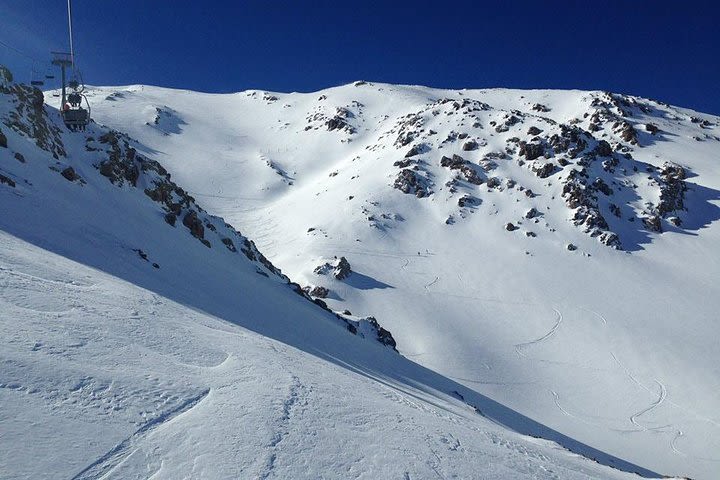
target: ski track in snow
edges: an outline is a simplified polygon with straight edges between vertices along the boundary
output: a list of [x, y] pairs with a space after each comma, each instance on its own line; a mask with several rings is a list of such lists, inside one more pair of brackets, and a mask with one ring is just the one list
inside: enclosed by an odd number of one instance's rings
[[306, 389], [300, 381], [298, 377], [293, 375], [288, 394], [283, 403], [276, 433], [267, 445], [270, 451], [263, 470], [257, 479], [264, 480], [269, 478], [275, 468], [278, 451], [282, 442], [291, 432], [290, 422], [295, 410], [298, 405], [307, 404], [306, 393]]
[[665, 385], [656, 379], [655, 381], [660, 388], [660, 392], [657, 400], [647, 407], [634, 414], [630, 417], [630, 420], [633, 424], [646, 431], [649, 429], [636, 421], [639, 417], [653, 410], [661, 405], [664, 401], [667, 395], [667, 391]]
[[11, 269], [0, 267], [0, 273], [6, 273], [10, 275], [14, 275], [22, 278], [26, 278], [32, 281], [46, 284], [55, 285], [67, 288], [87, 290], [95, 288], [96, 284], [85, 284], [75, 280], [69, 281], [55, 280], [42, 277]]
[[670, 446], [673, 452], [674, 453], [683, 457], [690, 458], [694, 460], [706, 461], [709, 462], [720, 463], [720, 458], [713, 458], [697, 456], [691, 456], [683, 452], [677, 448], [677, 441], [686, 436], [685, 435], [682, 430], [678, 430], [671, 441]]
[[607, 320], [603, 315], [598, 312], [589, 309], [584, 307], [579, 307], [580, 309], [588, 312], [596, 316], [602, 321], [603, 325], [607, 326], [608, 324]]
[[429, 290], [429, 286], [430, 287], [438, 282], [440, 278], [438, 277], [440, 276], [436, 276], [433, 281], [432, 281], [424, 286], [425, 289], [428, 290]]
[[681, 438], [683, 434], [682, 430], [678, 430], [673, 438], [670, 443], [671, 448], [673, 452], [684, 457], [688, 456], [687, 455], [677, 449], [676, 444], [677, 440]]
[[[611, 350], [610, 355], [614, 360], [624, 371], [628, 378], [640, 388], [654, 395], [655, 393], [636, 378], [630, 371], [617, 357]], [[664, 402], [692, 415], [701, 420], [711, 424], [716, 427], [720, 427], [720, 423], [708, 417], [702, 415], [692, 410], [676, 403], [669, 399]]]
[[192, 397], [166, 412], [161, 414], [143, 425], [131, 435], [117, 445], [104, 455], [88, 466], [72, 478], [72, 480], [83, 480], [100, 479], [110, 472], [125, 459], [127, 455], [131, 453], [141, 440], [154, 430], [195, 407], [210, 394], [210, 389], [208, 389]]
[[624, 429], [614, 428], [595, 422], [590, 421], [579, 415], [571, 413], [560, 404], [559, 394], [554, 390], [550, 390], [551, 395], [552, 394], [555, 406], [560, 410], [562, 414], [588, 425], [599, 428], [606, 428], [609, 430], [624, 434], [629, 433], [636, 433], [652, 431], [657, 431], [662, 433], [666, 432], [666, 428], [670, 427], [670, 425], [666, 425], [658, 427], [646, 428], [641, 426], [639, 429]]
[[524, 349], [531, 346], [539, 344], [547, 340], [553, 336], [556, 332], [560, 326], [563, 320], [563, 316], [561, 312], [557, 309], [553, 308], [557, 316], [557, 319], [555, 324], [548, 333], [537, 339], [527, 342], [516, 344], [514, 346], [517, 354], [522, 357], [528, 357], [521, 351]]

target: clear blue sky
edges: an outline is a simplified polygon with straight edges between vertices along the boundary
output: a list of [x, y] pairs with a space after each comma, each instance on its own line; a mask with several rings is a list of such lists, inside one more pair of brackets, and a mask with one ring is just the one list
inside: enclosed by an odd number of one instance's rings
[[[450, 2], [415, 0], [410, 2], [318, 1], [314, 2], [142, 0], [74, 0], [76, 54], [86, 82], [97, 85], [150, 84], [224, 93], [252, 88], [279, 91], [311, 91], [359, 79], [454, 88], [492, 87], [602, 89], [648, 97], [720, 115], [720, 36], [718, 28], [720, 6], [710, 1], [535, 1]], [[46, 60], [49, 49], [67, 49], [65, 0], [0, 0], [0, 40], [34, 57]], [[29, 79], [30, 65], [23, 57], [0, 44], [0, 63], [11, 64], [20, 80]]]

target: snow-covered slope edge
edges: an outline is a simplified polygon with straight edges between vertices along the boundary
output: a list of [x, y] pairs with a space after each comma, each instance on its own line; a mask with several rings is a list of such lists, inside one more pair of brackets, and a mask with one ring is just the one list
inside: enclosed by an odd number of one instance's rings
[[[716, 478], [720, 437], [716, 340], [720, 335], [718, 278], [720, 274], [720, 176], [717, 169], [720, 118], [642, 98], [597, 91], [448, 90], [361, 82], [307, 94], [254, 91], [217, 95], [142, 86], [92, 89], [96, 119], [129, 133], [160, 153], [168, 170], [211, 211], [242, 227], [270, 260], [337, 310], [376, 315], [395, 337], [401, 354], [570, 436], [653, 469], [700, 478]], [[324, 273], [334, 257], [346, 257], [354, 273], [341, 281]]]
[[[396, 477], [423, 478], [433, 474], [516, 478], [558, 474], [565, 478], [631, 478], [571, 454], [546, 441], [532, 440], [495, 426], [486, 419], [556, 441], [605, 463], [650, 475], [646, 470], [580, 444], [431, 371], [403, 359], [386, 346], [348, 334], [347, 324], [295, 293], [284, 278], [246, 241], [218, 218], [209, 216], [168, 182], [158, 163], [135, 156], [126, 169], [130, 150], [119, 133], [95, 126], [84, 133], [67, 133], [59, 125], [57, 111], [44, 107], [36, 90], [3, 84], [2, 135], [0, 139], [0, 263], [2, 350], [0, 471], [8, 478], [68, 477], [83, 478], [176, 478], [183, 474], [206, 478], [315, 476], [338, 472], [360, 478]], [[187, 232], [172, 226], [168, 211], [159, 208], [154, 195], [171, 211], [180, 202]]]

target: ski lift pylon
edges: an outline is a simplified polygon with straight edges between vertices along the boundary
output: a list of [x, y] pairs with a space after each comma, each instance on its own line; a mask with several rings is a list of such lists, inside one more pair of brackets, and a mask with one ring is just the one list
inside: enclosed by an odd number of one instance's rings
[[[70, 44], [70, 53], [60, 52], [51, 52], [53, 56], [52, 64], [60, 67], [61, 71], [61, 112], [65, 125], [71, 130], [84, 130], [90, 121], [90, 105], [84, 93], [85, 86], [80, 73], [76, 66], [72, 34], [72, 18], [71, 1], [68, 0], [68, 21]], [[72, 68], [72, 79], [66, 83], [66, 70], [68, 67]], [[68, 95], [67, 91], [68, 86], [71, 91]], [[82, 104], [84, 100], [85, 108]]]

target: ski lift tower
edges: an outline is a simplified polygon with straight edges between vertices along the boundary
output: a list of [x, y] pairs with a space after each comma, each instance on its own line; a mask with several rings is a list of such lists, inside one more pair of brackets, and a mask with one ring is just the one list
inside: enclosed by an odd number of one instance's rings
[[66, 102], [66, 67], [73, 67], [73, 56], [71, 53], [55, 52], [51, 52], [52, 56], [53, 54], [52, 64], [61, 67], [61, 87], [62, 85], [61, 104], [60, 108], [62, 112], [65, 108]]

